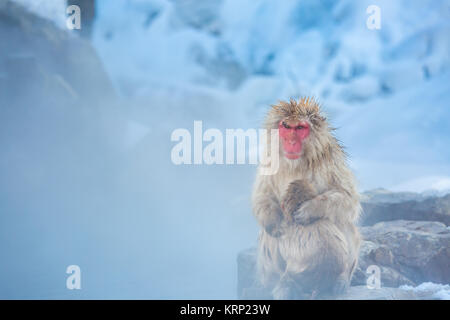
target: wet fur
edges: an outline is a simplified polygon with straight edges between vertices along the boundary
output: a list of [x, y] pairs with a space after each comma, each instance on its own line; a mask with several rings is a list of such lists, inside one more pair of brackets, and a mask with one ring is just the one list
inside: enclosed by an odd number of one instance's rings
[[344, 291], [349, 285], [357, 260], [360, 243], [360, 236], [355, 224], [361, 209], [353, 175], [348, 168], [344, 151], [332, 132], [316, 101], [311, 98], [303, 98], [298, 101], [281, 102], [270, 109], [266, 121], [265, 129], [277, 129], [280, 120], [308, 121], [311, 129], [310, 135], [304, 140], [300, 158], [296, 160], [285, 159], [280, 145], [280, 166], [278, 172], [273, 175], [257, 174], [252, 199], [254, 214], [262, 228], [259, 239], [258, 260], [258, 273], [262, 284], [272, 290], [275, 299], [288, 299], [325, 297]]

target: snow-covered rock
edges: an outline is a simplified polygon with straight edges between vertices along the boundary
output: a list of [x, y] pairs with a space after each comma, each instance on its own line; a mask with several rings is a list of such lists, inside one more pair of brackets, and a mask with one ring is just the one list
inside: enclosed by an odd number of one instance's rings
[[[430, 299], [449, 299], [450, 291], [450, 286], [438, 284], [430, 282], [424, 283], [416, 286], [412, 283], [409, 285], [405, 285], [404, 282], [395, 283], [395, 282], [384, 284], [379, 288], [370, 288], [365, 283], [354, 284], [344, 293], [338, 296], [329, 298], [340, 300], [407, 300]], [[238, 298], [246, 300], [263, 299], [272, 299], [270, 292], [259, 285], [255, 275], [256, 250], [253, 248], [241, 251], [238, 256]], [[392, 270], [381, 268], [382, 281], [387, 272], [392, 272]]]
[[[351, 286], [346, 293], [345, 293], [335, 298], [338, 300], [418, 300], [419, 296], [412, 290], [405, 290], [397, 288], [387, 287], [382, 287], [378, 289], [371, 289], [366, 286]], [[432, 293], [431, 295], [421, 297], [423, 299], [429, 299], [433, 297]]]
[[67, 17], [66, 12], [67, 4], [67, 0], [11, 0], [11, 1], [21, 5], [24, 9], [41, 17], [51, 21], [57, 26], [62, 29], [66, 27], [66, 19]]
[[[197, 64], [191, 60], [193, 46], [198, 46], [210, 55], [210, 60], [217, 60], [225, 47], [235, 63], [241, 66], [249, 76], [264, 74], [282, 78], [294, 85], [304, 82], [312, 89], [330, 81], [346, 83], [349, 91], [353, 86], [352, 81], [366, 74], [376, 78], [375, 83], [385, 86], [384, 90], [397, 91], [435, 76], [448, 70], [450, 48], [446, 30], [449, 26], [445, 11], [438, 8], [446, 6], [446, 1], [428, 1], [418, 4], [394, 3], [382, 0], [378, 5], [382, 10], [383, 25], [379, 32], [367, 29], [365, 23], [367, 18], [366, 9], [371, 3], [367, 0], [355, 3], [348, 0], [336, 1], [312, 1], [292, 2], [220, 0], [208, 1], [179, 0], [170, 2], [156, 1], [116, 1], [115, 5], [109, 1], [99, 0], [96, 45], [105, 57], [105, 62], [114, 74], [122, 67], [116, 64], [106, 52], [112, 47], [119, 48], [125, 35], [129, 36], [127, 43], [129, 47], [115, 53], [119, 55], [131, 54], [138, 59], [133, 61], [142, 67], [125, 75], [130, 78], [138, 78], [145, 81], [140, 75], [152, 71], [153, 64], [145, 60], [163, 61], [169, 59], [174, 63], [184, 63], [176, 72], [185, 76], [179, 82], [189, 79], [198, 85], [216, 86], [220, 84], [199, 81], [197, 72], [188, 64]], [[163, 48], [172, 47], [176, 42], [178, 55], [164, 55]], [[134, 51], [136, 46], [145, 51], [152, 50], [150, 56]], [[164, 63], [161, 70], [170, 70], [170, 64]], [[425, 17], [420, 10], [428, 9]]]
[[362, 203], [363, 211], [359, 223], [364, 226], [371, 225], [383, 221], [399, 220], [434, 221], [443, 222], [446, 226], [450, 225], [450, 194], [442, 196], [425, 193], [403, 192], [390, 192], [384, 189], [378, 189], [366, 192], [362, 196]]
[[449, 116], [447, 107], [450, 96], [447, 84], [450, 80], [448, 28], [448, 5], [446, 0], [413, 2], [380, 0], [377, 4], [381, 10], [382, 25], [380, 30], [369, 30], [366, 26], [368, 1], [270, 1], [215, 0], [211, 1], [152, 1], [98, 0], [98, 12], [93, 41], [115, 85], [124, 96], [133, 97], [139, 96], [150, 101], [156, 96], [172, 100], [172, 96], [184, 96], [181, 100], [197, 100], [207, 92], [209, 97], [197, 106], [206, 113], [200, 117], [209, 119], [210, 101], [225, 114], [232, 114], [237, 124], [242, 127], [258, 127], [265, 109], [278, 100], [310, 94], [318, 96], [334, 126], [339, 128], [336, 133], [346, 146], [362, 189], [374, 188], [380, 185], [395, 188], [410, 180], [426, 176], [441, 176], [450, 173], [448, 144], [450, 135], [445, 121]]
[[372, 243], [363, 243], [360, 258], [358, 269], [355, 273], [354, 283], [366, 282], [359, 280], [369, 265], [376, 265], [390, 269], [388, 277], [384, 278], [382, 272], [381, 279], [382, 285], [390, 286], [413, 283], [417, 285], [427, 281], [446, 284], [450, 283], [450, 229], [440, 222], [395, 220], [397, 221], [380, 222], [370, 227], [362, 227], [361, 232], [363, 239]]
[[[66, 259], [67, 242], [74, 251], [81, 250], [79, 235], [88, 229], [90, 238], [103, 238], [116, 246], [110, 258], [118, 270], [133, 265], [137, 270], [117, 278], [123, 289], [116, 293], [114, 283], [97, 283], [95, 297], [121, 297], [139, 293], [144, 297], [232, 297], [234, 273], [226, 262], [234, 258], [237, 249], [252, 244], [256, 227], [248, 211], [247, 193], [251, 187], [252, 167], [226, 168], [174, 168], [168, 158], [170, 151], [170, 132], [177, 127], [189, 127], [194, 119], [205, 120], [205, 127], [258, 128], [267, 107], [278, 100], [305, 94], [315, 94], [321, 99], [338, 136], [345, 143], [353, 167], [364, 190], [381, 185], [398, 191], [449, 190], [449, 80], [448, 0], [430, 0], [417, 2], [377, 0], [382, 12], [382, 29], [369, 31], [365, 26], [367, 6], [373, 1], [279, 1], [225, 0], [221, 1], [99, 0], [92, 43], [100, 58], [87, 42], [71, 39], [66, 32], [55, 32], [54, 25], [65, 27], [65, 9], [59, 0], [14, 0], [50, 22], [26, 13], [8, 12], [1, 16], [12, 16], [15, 27], [8, 25], [11, 19], [0, 19], [1, 40], [17, 35], [16, 40], [0, 42], [0, 104], [15, 107], [2, 109], [3, 175], [12, 179], [2, 179], [2, 190], [13, 212], [24, 210], [23, 193], [31, 194], [42, 203], [27, 199], [41, 222], [54, 200], [47, 188], [56, 187], [65, 213], [52, 216], [52, 220], [66, 218], [71, 222], [89, 221], [79, 234], [70, 229], [61, 234], [47, 223], [47, 236], [33, 246], [21, 238], [12, 245], [5, 242], [3, 250], [10, 261], [19, 252], [28, 257], [43, 248], [49, 253], [58, 243], [65, 243], [57, 256]], [[116, 111], [107, 102], [103, 111], [96, 113], [97, 101], [113, 94], [108, 75], [127, 102], [114, 125], [106, 124]], [[4, 232], [39, 236], [41, 232], [32, 218], [15, 215], [18, 225], [5, 224]], [[122, 139], [129, 152], [126, 165], [111, 164], [118, 159], [107, 155], [104, 137], [113, 145]], [[26, 265], [12, 262], [3, 277], [20, 280]], [[3, 292], [15, 292], [16, 296], [28, 292], [34, 298], [37, 291], [26, 291], [12, 279], [3, 287]], [[389, 247], [370, 241], [381, 261], [390, 263]], [[168, 269], [173, 257], [181, 257], [185, 263], [183, 270]], [[398, 284], [403, 274], [382, 266]], [[48, 282], [34, 276], [36, 287], [50, 288]], [[149, 245], [144, 249], [155, 254], [150, 258], [138, 250], [143, 242]], [[27, 105], [33, 116], [24, 117], [19, 106]], [[159, 245], [161, 236], [168, 240], [164, 250], [150, 245]], [[91, 267], [108, 270], [107, 263], [91, 263]], [[35, 275], [49, 268], [42, 264], [34, 266]], [[166, 197], [175, 192], [183, 197], [175, 202]], [[109, 194], [105, 181], [115, 186], [115, 192]], [[109, 247], [97, 247], [98, 252], [108, 252]], [[117, 274], [109, 272], [104, 278], [116, 278]], [[101, 143], [93, 143], [101, 131]], [[90, 108], [83, 108], [79, 96]], [[105, 202], [99, 210], [96, 201]], [[230, 240], [230, 228], [236, 235]], [[50, 111], [39, 108], [51, 105]], [[435, 181], [422, 177], [439, 177]], [[91, 258], [83, 251], [79, 256]], [[0, 2], [2, 10], [8, 1]]]
[[414, 293], [420, 298], [435, 299], [446, 300], [450, 300], [450, 285], [446, 285], [438, 284], [430, 282], [425, 282], [416, 287], [412, 286], [406, 285], [401, 286], [400, 289], [408, 291], [412, 291]]
[[[6, 99], [12, 99], [27, 100], [30, 105], [45, 100], [59, 101], [63, 105], [89, 102], [95, 104], [106, 98], [113, 98], [115, 94], [112, 85], [98, 56], [90, 43], [78, 37], [73, 36], [68, 30], [61, 30], [48, 20], [37, 15], [11, 0], [0, 3], [0, 13], [9, 18], [0, 20], [0, 35], [3, 40], [0, 44], [0, 72], [6, 79], [6, 86], [8, 93]], [[7, 100], [6, 103], [15, 105], [14, 101]], [[21, 94], [25, 87], [26, 95]]]
[[[362, 227], [361, 232], [364, 240], [361, 245], [359, 262], [352, 279], [352, 287], [348, 293], [336, 299], [410, 299], [423, 298], [432, 299], [437, 298], [445, 300], [449, 293], [448, 285], [440, 286], [436, 285], [426, 290], [420, 286], [413, 292], [402, 292], [395, 288], [401, 287], [406, 290], [410, 290], [424, 282], [432, 282], [436, 284], [446, 284], [450, 283], [450, 229], [443, 224], [438, 222], [408, 221], [399, 220], [387, 222], [382, 222], [370, 227]], [[238, 297], [242, 299], [259, 299], [270, 298], [270, 293], [260, 286], [256, 274], [256, 248], [241, 251], [238, 256]], [[366, 288], [368, 275], [365, 270], [372, 265], [377, 265], [380, 269], [381, 290]], [[420, 290], [423, 294], [417, 294]]]

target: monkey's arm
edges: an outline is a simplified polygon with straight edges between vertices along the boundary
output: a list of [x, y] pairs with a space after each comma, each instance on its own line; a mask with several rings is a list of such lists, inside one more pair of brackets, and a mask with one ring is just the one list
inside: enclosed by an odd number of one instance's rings
[[335, 223], [352, 222], [356, 219], [360, 211], [360, 206], [358, 197], [356, 193], [352, 193], [343, 189], [336, 188], [325, 192], [304, 203], [294, 214], [294, 219], [297, 223], [306, 225], [320, 219], [329, 219]]
[[253, 212], [260, 225], [263, 227], [266, 232], [275, 237], [277, 237], [283, 234], [286, 223], [283, 217], [283, 214], [278, 200], [266, 178], [259, 176], [256, 181], [253, 192], [252, 198]]
[[285, 218], [290, 222], [294, 222], [294, 215], [296, 211], [300, 208], [302, 204], [311, 199], [315, 197], [317, 194], [313, 187], [310, 183], [305, 180], [298, 179], [290, 183], [283, 198], [281, 202], [281, 207], [283, 210]]

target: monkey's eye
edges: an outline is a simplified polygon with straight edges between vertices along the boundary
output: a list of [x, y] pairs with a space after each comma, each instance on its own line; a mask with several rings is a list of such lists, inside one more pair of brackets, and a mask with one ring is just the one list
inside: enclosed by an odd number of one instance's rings
[[282, 123], [283, 127], [287, 128], [285, 129], [289, 129], [292, 128], [288, 125], [287, 124], [287, 123], [283, 121]]
[[299, 130], [306, 128], [304, 126], [300, 125], [299, 125], [295, 128]]

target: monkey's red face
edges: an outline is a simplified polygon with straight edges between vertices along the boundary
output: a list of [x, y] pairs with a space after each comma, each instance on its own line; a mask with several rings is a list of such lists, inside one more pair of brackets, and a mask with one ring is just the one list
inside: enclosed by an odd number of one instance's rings
[[284, 120], [279, 122], [279, 133], [280, 139], [285, 157], [292, 160], [300, 158], [302, 147], [303, 141], [309, 136], [310, 132], [310, 128], [309, 124], [305, 121], [298, 121]]

